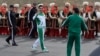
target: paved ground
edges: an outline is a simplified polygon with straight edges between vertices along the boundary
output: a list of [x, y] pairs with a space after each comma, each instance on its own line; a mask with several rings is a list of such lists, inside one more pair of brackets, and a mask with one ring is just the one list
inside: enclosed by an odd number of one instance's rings
[[[19, 46], [13, 47], [15, 46], [10, 46], [5, 42], [5, 38], [8, 36], [0, 36], [0, 56], [66, 56], [66, 47], [67, 39], [61, 38], [51, 38], [47, 37], [45, 41], [45, 45], [46, 45], [49, 51], [48, 53], [42, 53], [40, 48], [39, 46], [37, 51], [33, 51], [31, 48], [33, 43], [35, 40], [36, 39], [30, 39], [27, 37], [23, 37], [19, 36], [21, 37], [17, 36], [16, 38], [16, 42], [17, 42]], [[81, 44], [82, 45], [81, 48], [81, 56], [100, 56], [100, 45], [98, 42], [97, 44], [99, 38], [92, 40], [83, 40]], [[74, 50], [73, 48], [72, 55], [73, 56], [75, 56]]]

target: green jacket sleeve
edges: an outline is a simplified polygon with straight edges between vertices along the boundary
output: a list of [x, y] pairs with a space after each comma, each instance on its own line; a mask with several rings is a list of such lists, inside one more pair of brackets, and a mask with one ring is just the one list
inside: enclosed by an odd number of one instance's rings
[[37, 13], [33, 16], [33, 20], [36, 20], [36, 22], [39, 26], [40, 22], [40, 21], [38, 17], [38, 13]]
[[66, 19], [62, 24], [61, 27], [66, 26], [68, 26], [69, 20], [70, 18], [69, 17], [67, 18]]
[[82, 31], [87, 31], [88, 29], [88, 28], [85, 22], [84, 23], [84, 19], [83, 21], [82, 19], [81, 26]]
[[41, 22], [38, 17], [37, 19], [36, 17], [36, 21], [38, 25], [40, 25], [40, 21]]

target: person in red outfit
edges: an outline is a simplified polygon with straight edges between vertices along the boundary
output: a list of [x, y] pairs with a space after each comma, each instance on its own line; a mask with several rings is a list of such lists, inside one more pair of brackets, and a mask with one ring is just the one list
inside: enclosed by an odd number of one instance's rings
[[50, 3], [50, 4], [49, 17], [51, 21], [51, 25], [50, 34], [52, 38], [54, 36], [55, 37], [59, 36], [59, 30], [58, 17], [58, 5], [57, 7], [56, 3]]
[[[60, 22], [60, 24], [61, 26], [61, 23], [65, 20], [66, 18], [67, 17], [71, 15], [72, 15], [71, 8], [71, 4], [68, 2], [66, 2], [64, 7], [63, 10], [62, 9], [59, 13], [60, 17], [59, 23]], [[66, 27], [62, 27], [60, 34], [62, 38], [63, 36], [65, 38], [67, 34], [67, 30]], [[60, 21], [61, 21], [63, 21], [61, 22]]]

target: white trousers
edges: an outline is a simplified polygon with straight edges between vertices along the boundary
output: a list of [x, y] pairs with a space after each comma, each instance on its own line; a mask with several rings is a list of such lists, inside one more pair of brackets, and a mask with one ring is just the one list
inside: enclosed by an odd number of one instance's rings
[[[40, 38], [38, 35], [38, 37], [34, 43], [33, 44], [34, 49], [35, 48], [39, 46], [40, 42]], [[45, 28], [43, 28], [43, 40], [42, 40], [44, 44], [44, 38], [45, 32]], [[38, 34], [39, 35], [39, 30], [37, 30]]]

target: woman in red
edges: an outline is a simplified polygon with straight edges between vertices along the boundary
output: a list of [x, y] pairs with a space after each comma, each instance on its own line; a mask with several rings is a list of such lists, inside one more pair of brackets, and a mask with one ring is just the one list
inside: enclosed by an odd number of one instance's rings
[[1, 18], [2, 24], [2, 30], [3, 30], [1, 34], [5, 35], [8, 34], [9, 30], [8, 32], [8, 25], [6, 17], [6, 14], [8, 9], [7, 8], [7, 4], [6, 3], [2, 3], [1, 8], [1, 12], [2, 20]]
[[93, 8], [94, 10], [93, 5], [89, 4], [86, 8], [86, 10], [84, 14], [83, 12], [83, 17], [86, 22], [86, 23], [88, 27], [89, 31], [88, 35], [86, 32], [84, 37], [89, 39], [93, 39], [95, 36], [94, 37], [95, 26], [94, 28], [95, 20], [96, 16], [94, 15], [93, 14]]
[[48, 7], [46, 3], [43, 8], [43, 12], [45, 13], [46, 19], [46, 34], [45, 32], [46, 36], [49, 36], [50, 32], [50, 22], [51, 24], [50, 19], [48, 15]]
[[50, 3], [50, 4], [49, 17], [51, 21], [50, 25], [51, 23], [50, 35], [51, 37], [55, 37], [59, 36], [59, 30], [58, 17], [58, 6], [54, 3]]
[[[71, 10], [70, 12], [71, 6], [69, 2], [66, 2], [64, 7], [63, 10], [61, 10], [59, 14], [60, 15], [60, 19], [62, 19], [58, 21], [63, 21], [61, 23], [67, 18], [65, 17], [71, 16], [69, 15], [73, 15], [72, 14]], [[66, 37], [67, 31], [66, 27], [64, 27], [62, 28], [60, 33], [61, 37]]]

